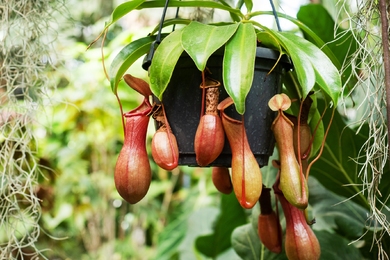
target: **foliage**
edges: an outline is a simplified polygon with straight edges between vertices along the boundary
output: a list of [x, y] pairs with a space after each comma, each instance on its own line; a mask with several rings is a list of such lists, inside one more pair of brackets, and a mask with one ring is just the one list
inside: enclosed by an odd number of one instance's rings
[[[183, 51], [187, 52], [194, 61], [199, 70], [203, 71], [206, 66], [207, 59], [217, 50], [225, 46], [223, 66], [223, 80], [225, 89], [234, 102], [236, 110], [242, 115], [245, 111], [245, 100], [252, 85], [256, 43], [256, 39], [267, 47], [275, 47], [281, 54], [286, 53], [291, 59], [294, 66], [294, 74], [298, 83], [288, 87], [296, 89], [300, 98], [304, 99], [313, 90], [316, 83], [316, 88], [323, 91], [336, 106], [337, 104], [341, 86], [340, 76], [336, 68], [328, 58], [318, 47], [304, 39], [291, 34], [275, 31], [249, 19], [254, 16], [250, 12], [246, 14], [241, 12], [240, 8], [236, 8], [224, 2], [196, 1], [170, 1], [170, 7], [201, 7], [212, 6], [217, 9], [228, 11], [231, 15], [233, 22], [209, 25], [202, 23], [186, 21], [187, 25], [182, 29], [176, 30], [160, 42], [160, 38], [155, 42], [150, 36], [129, 44], [116, 56], [114, 66], [111, 66], [111, 87], [115, 94], [117, 87], [117, 83], [135, 59], [146, 53], [145, 49], [147, 45], [159, 44], [150, 69], [150, 82], [152, 93], [162, 101], [164, 92], [169, 82], [178, 59]], [[136, 9], [145, 9], [163, 6], [163, 1], [136, 1], [127, 2], [119, 6], [113, 11], [111, 21], [105, 26], [105, 31], [120, 18]], [[304, 26], [305, 32], [313, 38], [317, 37], [308, 27]], [[252, 1], [244, 1], [247, 8], [252, 6]], [[268, 46], [270, 36], [272, 38], [272, 46]], [[263, 32], [268, 34], [266, 39], [257, 36], [264, 36]], [[170, 23], [175, 24], [177, 20]]]
[[[52, 96], [45, 112], [39, 115], [40, 121], [34, 132], [39, 136], [37, 157], [43, 173], [37, 181], [37, 193], [41, 202], [42, 216], [39, 223], [44, 231], [39, 234], [37, 248], [51, 248], [43, 253], [49, 259], [258, 259], [286, 259], [284, 252], [279, 255], [269, 252], [260, 242], [257, 235], [258, 205], [251, 211], [241, 209], [233, 195], [220, 195], [213, 186], [209, 169], [182, 167], [171, 172], [162, 170], [152, 163], [153, 179], [148, 195], [137, 205], [129, 205], [120, 198], [114, 188], [113, 173], [116, 159], [123, 141], [123, 136], [119, 110], [115, 98], [110, 92], [110, 83], [113, 91], [119, 94], [126, 111], [135, 107], [139, 103], [138, 96], [119, 79], [130, 68], [133, 74], [146, 77], [146, 72], [140, 70], [140, 58], [154, 40], [153, 36], [127, 43], [140, 37], [117, 25], [107, 34], [112, 41], [105, 43], [103, 51], [106, 58], [116, 55], [108, 72], [111, 82], [106, 79], [101, 66], [102, 59], [99, 47], [86, 49], [92, 35], [76, 36], [77, 41], [67, 41], [68, 46], [60, 46], [61, 53], [69, 59], [56, 69], [49, 72], [57, 81], [58, 88]], [[390, 250], [390, 239], [387, 231], [366, 216], [370, 213], [369, 200], [361, 190], [362, 180], [358, 175], [366, 158], [360, 155], [360, 148], [370, 135], [368, 126], [364, 124], [358, 129], [352, 127], [343, 113], [336, 111], [335, 118], [321, 158], [312, 169], [310, 181], [310, 216], [315, 217], [316, 223], [313, 228], [320, 242], [322, 250], [322, 259], [372, 259], [379, 253], [371, 244], [376, 242], [370, 236], [378, 229], [384, 232], [382, 243], [384, 250]], [[333, 40], [334, 23], [324, 9], [312, 5], [302, 7], [298, 14], [299, 20], [288, 19], [297, 24], [311, 43], [286, 32], [281, 33], [268, 30], [255, 36], [277, 49], [302, 56], [303, 51]], [[309, 80], [306, 86], [313, 86], [315, 91], [321, 88], [337, 103], [339, 91], [331, 86], [320, 86], [325, 68], [315, 67], [317, 51], [312, 52], [301, 65], [301, 80]], [[355, 39], [339, 28], [335, 33], [342, 33], [345, 37], [324, 47], [324, 52], [339, 70], [354, 50]], [[161, 6], [164, 1], [131, 1], [119, 6], [112, 14], [110, 26], [124, 16], [131, 9], [150, 5]], [[235, 21], [242, 19], [241, 13], [222, 2], [204, 1], [172, 1], [172, 6], [187, 6], [197, 4], [229, 11]], [[218, 26], [226, 37], [220, 42], [226, 42], [241, 29], [250, 31], [251, 23], [237, 23], [237, 25]], [[388, 179], [383, 179], [378, 188], [383, 197], [376, 202], [383, 208], [389, 207]], [[269, 187], [273, 184], [277, 171], [270, 165], [262, 168], [264, 183]], [[196, 47], [184, 46], [198, 61], [198, 67], [203, 68], [205, 57], [200, 57]], [[197, 23], [192, 23], [177, 33], [183, 41]], [[342, 75], [343, 82], [352, 77], [355, 67], [347, 66]], [[183, 19], [166, 22], [165, 26], [182, 23], [190, 24]], [[209, 54], [222, 43], [211, 43]], [[324, 115], [324, 126], [328, 124], [330, 114]], [[289, 42], [299, 41], [300, 46], [293, 48]], [[102, 24], [98, 22], [93, 29], [96, 34]], [[318, 100], [318, 110], [322, 112], [323, 101]], [[307, 28], [311, 28], [321, 39], [310, 34]], [[150, 123], [148, 142], [154, 130]], [[314, 11], [318, 14], [313, 19], [313, 15], [306, 15]], [[204, 37], [210, 37], [205, 29]], [[246, 8], [251, 9], [249, 0]], [[79, 21], [89, 20], [85, 17]]]
[[[237, 227], [246, 223], [246, 216], [244, 211], [238, 202], [233, 192], [229, 195], [222, 195], [221, 202], [221, 207], [219, 215], [214, 224], [213, 233], [210, 235], [203, 236], [199, 236], [195, 241], [196, 247], [200, 252], [208, 257], [215, 258], [220, 254], [226, 250], [231, 247], [230, 237], [231, 237], [233, 230]], [[212, 247], [209, 245], [216, 245]]]
[[[330, 21], [330, 16], [322, 6], [310, 5], [301, 8], [298, 16], [321, 35], [325, 41], [329, 42], [329, 46], [339, 57], [344, 84], [343, 93], [345, 97], [340, 114], [348, 114], [348, 110], [357, 116], [340, 116], [336, 114], [337, 123], [333, 124], [331, 132], [341, 138], [337, 140], [327, 141], [325, 154], [316, 166], [317, 176], [323, 184], [333, 191], [357, 202], [370, 210], [366, 222], [367, 232], [364, 240], [366, 244], [375, 245], [374, 251], [380, 259], [388, 259], [389, 245], [389, 228], [388, 215], [389, 197], [388, 180], [381, 177], [388, 173], [388, 155], [387, 126], [383, 115], [386, 105], [383, 100], [384, 82], [381, 43], [382, 36], [378, 34], [380, 24], [377, 23], [378, 7], [371, 2], [358, 3], [356, 14], [345, 4], [338, 6], [346, 18], [343, 22], [348, 24], [347, 30], [343, 29], [339, 26], [334, 27], [324, 23], [313, 23], [304, 14], [315, 13], [324, 20]], [[327, 174], [322, 171], [330, 166], [336, 168], [338, 173], [324, 178]], [[331, 41], [333, 33], [335, 40]], [[336, 188], [342, 185], [342, 189]], [[337, 146], [341, 149], [332, 148]]]

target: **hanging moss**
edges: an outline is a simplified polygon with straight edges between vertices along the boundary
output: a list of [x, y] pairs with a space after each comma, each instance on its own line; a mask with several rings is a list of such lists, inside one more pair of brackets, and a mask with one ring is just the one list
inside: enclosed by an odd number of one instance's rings
[[41, 232], [39, 224], [41, 213], [40, 201], [37, 196], [37, 185], [40, 169], [36, 152], [36, 140], [33, 130], [37, 112], [43, 109], [42, 100], [50, 83], [46, 75], [46, 71], [50, 66], [50, 56], [52, 52], [49, 35], [54, 35], [51, 25], [54, 11], [59, 1], [41, 0], [36, 1], [24, 0], [3, 1], [0, 11], [0, 217], [0, 259], [23, 259], [28, 256], [29, 260], [39, 256], [41, 251], [35, 245]]

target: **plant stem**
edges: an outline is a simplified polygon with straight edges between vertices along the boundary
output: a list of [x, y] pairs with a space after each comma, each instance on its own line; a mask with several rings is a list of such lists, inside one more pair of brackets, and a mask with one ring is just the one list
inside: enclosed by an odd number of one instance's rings
[[205, 76], [205, 72], [203, 69], [202, 74], [202, 101], [201, 106], [200, 117], [202, 117], [205, 113], [205, 101], [206, 89]]
[[321, 156], [326, 143], [326, 139], [330, 129], [334, 116], [336, 110], [336, 106], [332, 111], [332, 114], [328, 125], [324, 135], [323, 140], [321, 145], [320, 150], [318, 154], [310, 163], [307, 168], [306, 176], [306, 180], [308, 177], [308, 173], [309, 173], [312, 166]]
[[115, 93], [116, 98], [119, 105], [121, 116], [123, 130], [124, 138], [125, 136], [126, 131], [125, 128], [126, 128], [125, 125], [125, 121], [124, 116], [123, 109], [118, 93]]
[[[388, 141], [390, 137], [390, 62], [389, 39], [389, 27], [387, 15], [387, 9], [386, 0], [380, 0], [379, 3], [379, 10], [381, 18], [382, 40], [383, 50], [384, 70], [385, 76], [384, 81], [386, 93], [386, 99], [387, 107], [386, 105], [387, 115]], [[388, 144], [389, 153], [390, 155], [390, 147]]]
[[102, 39], [101, 48], [101, 54], [103, 70], [108, 81], [110, 81], [110, 78], [107, 72], [105, 64], [104, 51], [104, 44], [107, 34], [108, 29], [105, 29], [104, 31], [104, 35]]

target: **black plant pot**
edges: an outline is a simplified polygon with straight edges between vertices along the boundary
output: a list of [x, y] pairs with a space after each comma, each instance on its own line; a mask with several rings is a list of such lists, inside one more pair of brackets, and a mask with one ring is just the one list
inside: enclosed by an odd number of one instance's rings
[[[285, 68], [289, 68], [290, 64], [286, 57], [280, 61], [269, 76], [268, 74], [271, 69], [275, 64], [279, 56], [279, 53], [267, 48], [257, 47], [254, 77], [251, 89], [246, 99], [246, 111], [244, 115], [245, 128], [251, 149], [256, 158], [257, 162], [261, 166], [267, 165], [269, 156], [272, 155], [275, 142], [271, 128], [271, 126], [276, 114], [268, 108], [268, 102], [271, 97], [280, 92], [282, 83], [281, 80], [282, 74]], [[201, 73], [196, 67], [193, 61], [187, 54], [183, 54], [176, 66], [169, 84], [163, 95], [163, 102], [167, 118], [173, 133], [176, 137], [179, 149], [179, 165], [198, 166], [194, 149], [194, 141], [197, 128], [199, 124], [202, 100], [202, 91], [200, 87], [202, 80]], [[224, 100], [228, 95], [223, 87], [222, 76], [222, 70], [223, 52], [217, 52], [209, 58], [207, 65], [212, 74], [211, 77], [221, 82], [220, 93], [220, 101]], [[218, 166], [231, 167], [231, 152], [227, 138], [221, 155], [209, 166]], [[241, 121], [241, 116], [235, 111], [234, 105], [224, 110], [228, 115]]]

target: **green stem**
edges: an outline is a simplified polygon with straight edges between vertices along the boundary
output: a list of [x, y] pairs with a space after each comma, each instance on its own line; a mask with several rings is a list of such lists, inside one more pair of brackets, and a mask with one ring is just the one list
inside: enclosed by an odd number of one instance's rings
[[302, 92], [300, 86], [300, 85], [297, 80], [294, 74], [290, 71], [287, 74], [290, 78], [293, 83], [293, 84], [298, 95], [298, 98], [301, 99], [303, 98]]
[[296, 120], [298, 121], [297, 126], [298, 132], [297, 136], [298, 148], [298, 159], [300, 176], [301, 184], [301, 196], [303, 197], [305, 194], [306, 193], [305, 189], [305, 185], [304, 178], [305, 180], [305, 175], [307, 176], [308, 171], [305, 173], [303, 173], [302, 161], [301, 152], [301, 134], [300, 130], [301, 126], [301, 116], [304, 100], [301, 100], [300, 102], [298, 119]]
[[206, 89], [205, 76], [205, 72], [203, 69], [202, 74], [202, 101], [201, 106], [200, 117], [202, 117], [205, 113], [205, 97]]
[[125, 123], [123, 109], [118, 93], [115, 93], [115, 95], [117, 99], [119, 106], [121, 114], [122, 125], [123, 127], [123, 131], [124, 137], [126, 132], [125, 129]]

